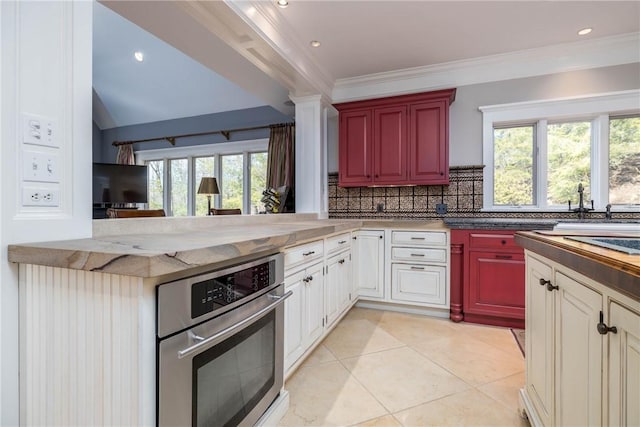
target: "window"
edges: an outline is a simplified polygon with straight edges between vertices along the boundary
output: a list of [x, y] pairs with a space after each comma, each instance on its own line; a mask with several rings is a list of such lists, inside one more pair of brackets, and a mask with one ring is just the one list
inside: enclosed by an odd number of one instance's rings
[[640, 204], [640, 117], [616, 117], [610, 119], [609, 136], [609, 203], [614, 204], [620, 204], [627, 203]]
[[221, 204], [222, 208], [243, 208], [243, 182], [244, 172], [243, 163], [244, 157], [241, 153], [240, 155], [228, 155], [222, 156], [221, 190]]
[[169, 216], [195, 215], [202, 216], [207, 214], [207, 195], [198, 195], [197, 191], [201, 178], [207, 176], [217, 177], [220, 194], [212, 196], [211, 207], [226, 208], [241, 208], [243, 213], [255, 213], [265, 209], [259, 201], [265, 188], [268, 139], [196, 146], [191, 147], [136, 151], [137, 163], [149, 165], [149, 207], [154, 209], [163, 208]]
[[593, 200], [596, 209], [603, 209], [608, 202], [620, 209], [638, 209], [640, 202], [640, 91], [635, 90], [587, 97], [479, 107], [483, 114], [484, 208], [496, 210], [545, 209], [567, 210], [569, 200], [574, 204], [578, 203], [577, 184], [583, 184], [585, 201]]

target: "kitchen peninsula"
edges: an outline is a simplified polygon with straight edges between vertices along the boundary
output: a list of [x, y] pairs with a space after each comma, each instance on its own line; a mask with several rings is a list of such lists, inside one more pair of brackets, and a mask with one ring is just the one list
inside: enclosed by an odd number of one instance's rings
[[[151, 218], [100, 220], [94, 222], [93, 238], [76, 240], [15, 245], [9, 246], [9, 260], [19, 264], [20, 295], [21, 375], [21, 414], [25, 424], [110, 425], [154, 425], [156, 413], [156, 293], [159, 284], [197, 275], [285, 250], [289, 248], [316, 242], [326, 247], [327, 256], [315, 260], [324, 266], [331, 251], [331, 236], [351, 235], [351, 231], [366, 227], [390, 233], [393, 229], [405, 234], [407, 229], [420, 234], [419, 239], [431, 233], [440, 237], [445, 262], [439, 262], [446, 269], [448, 230], [441, 221], [404, 221], [318, 220], [315, 215], [283, 215], [175, 218]], [[447, 273], [440, 284], [447, 293], [448, 277]], [[334, 325], [340, 316], [333, 316]], [[448, 306], [442, 309], [448, 316]]]
[[516, 242], [525, 248], [526, 270], [526, 385], [521, 391], [522, 404], [533, 426], [575, 425], [640, 425], [640, 419], [640, 344], [640, 257], [568, 239], [558, 231], [527, 232], [516, 233]]

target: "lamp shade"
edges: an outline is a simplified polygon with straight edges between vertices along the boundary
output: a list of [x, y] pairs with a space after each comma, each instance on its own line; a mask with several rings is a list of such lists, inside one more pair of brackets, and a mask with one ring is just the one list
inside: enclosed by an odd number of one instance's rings
[[209, 195], [214, 194], [219, 194], [219, 189], [217, 183], [216, 177], [202, 177], [197, 193], [200, 194], [205, 194]]

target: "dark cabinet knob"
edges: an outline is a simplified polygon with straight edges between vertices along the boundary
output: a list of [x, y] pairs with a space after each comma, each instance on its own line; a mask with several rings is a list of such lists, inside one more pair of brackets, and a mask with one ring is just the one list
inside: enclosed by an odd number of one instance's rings
[[544, 286], [551, 283], [550, 280], [546, 280], [542, 278], [539, 279], [539, 284], [542, 286]]
[[550, 283], [552, 282], [548, 282], [546, 286], [547, 290], [551, 292], [554, 290], [558, 290], [559, 288], [559, 286], [555, 286]]
[[617, 328], [614, 326], [610, 327], [606, 325], [603, 321], [603, 313], [604, 312], [600, 311], [599, 318], [599, 322], [597, 325], [597, 330], [601, 335], [605, 335], [610, 332], [616, 334], [617, 334]]
[[503, 245], [505, 245], [507, 243], [506, 240], [502, 240], [501, 243]]

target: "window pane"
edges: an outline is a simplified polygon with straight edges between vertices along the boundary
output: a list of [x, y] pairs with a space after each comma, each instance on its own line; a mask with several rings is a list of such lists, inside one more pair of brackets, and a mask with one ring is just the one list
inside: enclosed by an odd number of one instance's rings
[[591, 199], [590, 180], [590, 174], [591, 166], [590, 161], [591, 129], [590, 122], [572, 122], [568, 123], [548, 124], [547, 140], [548, 160], [547, 205], [567, 205], [569, 199], [573, 204], [577, 204], [578, 200], [577, 188], [579, 183], [583, 183], [585, 203]]
[[174, 159], [170, 161], [171, 183], [171, 200], [172, 216], [187, 216], [188, 190], [188, 166], [187, 159]]
[[534, 160], [533, 156], [534, 138], [534, 125], [508, 128], [494, 128], [494, 205], [534, 205], [533, 170]]
[[243, 157], [242, 153], [237, 155], [230, 155], [222, 156], [221, 160], [222, 184], [221, 182], [222, 188], [220, 188], [222, 195], [222, 208], [243, 208]]
[[[207, 215], [208, 200], [206, 195], [196, 194], [202, 177], [215, 177], [215, 157], [211, 157], [200, 157], [195, 159], [195, 173], [194, 192], [196, 200], [195, 215], [201, 215], [199, 216]], [[211, 207], [214, 207], [214, 198], [217, 196], [211, 196]]]
[[251, 173], [250, 179], [251, 187], [251, 196], [250, 205], [253, 213], [261, 212], [264, 211], [264, 206], [261, 202], [262, 194], [266, 187], [267, 157], [267, 152], [261, 153], [253, 153], [250, 155]]
[[164, 179], [164, 162], [160, 160], [158, 161], [151, 161], [147, 163], [148, 167], [148, 203], [149, 209], [163, 209], [164, 207], [163, 199]]
[[640, 204], [640, 117], [628, 117], [630, 118], [610, 119], [609, 156], [609, 204]]

